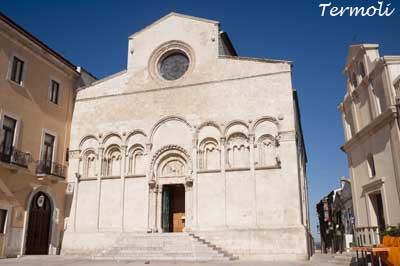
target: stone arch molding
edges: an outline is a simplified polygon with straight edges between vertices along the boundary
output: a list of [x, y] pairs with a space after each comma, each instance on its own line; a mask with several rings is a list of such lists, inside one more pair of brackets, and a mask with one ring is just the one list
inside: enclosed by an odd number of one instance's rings
[[155, 134], [160, 127], [166, 123], [170, 121], [178, 121], [184, 123], [188, 128], [192, 129], [192, 125], [183, 118], [178, 116], [168, 116], [159, 120], [153, 127], [150, 132], [151, 132], [149, 138], [149, 143], [153, 143], [153, 138]]
[[118, 142], [122, 143], [122, 137], [116, 132], [110, 132], [106, 134], [105, 134], [103, 139], [102, 141], [102, 145], [105, 145], [109, 139], [113, 138], [111, 137], [115, 137], [120, 141]]
[[192, 161], [191, 157], [187, 151], [183, 148], [177, 145], [168, 145], [159, 149], [154, 155], [150, 164], [151, 174], [151, 179], [154, 180], [162, 177], [160, 171], [160, 167], [165, 167], [167, 163], [172, 162], [176, 162], [176, 164], [184, 164], [184, 173], [180, 174], [182, 176], [186, 176], [191, 175], [192, 171]]
[[245, 121], [239, 120], [234, 120], [227, 124], [226, 126], [223, 133], [224, 137], [230, 137], [226, 135], [228, 135], [228, 131], [233, 127], [237, 125], [242, 126], [246, 129], [246, 132], [242, 132], [246, 135], [248, 135], [249, 126]]
[[280, 130], [280, 125], [279, 121], [275, 118], [270, 116], [265, 116], [255, 121], [255, 123], [253, 125], [250, 130], [250, 133], [254, 134], [258, 126], [264, 122], [268, 121], [274, 123], [276, 127], [278, 133]]
[[218, 124], [217, 122], [213, 121], [207, 121], [203, 123], [198, 126], [196, 132], [196, 136], [198, 136], [201, 130], [205, 127], [210, 126], [216, 128], [220, 134], [220, 136], [221, 138], [223, 133], [221, 129], [221, 128]]

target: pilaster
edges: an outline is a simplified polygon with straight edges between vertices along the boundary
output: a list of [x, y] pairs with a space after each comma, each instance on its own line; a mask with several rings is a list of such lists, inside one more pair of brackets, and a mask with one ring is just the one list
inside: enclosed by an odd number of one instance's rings
[[124, 231], [124, 213], [125, 207], [124, 209], [125, 203], [125, 181], [126, 171], [127, 147], [126, 145], [122, 145], [121, 148], [122, 163], [121, 176], [121, 194], [120, 192], [121, 198], [121, 231]]
[[97, 195], [96, 200], [97, 204], [96, 213], [96, 230], [99, 231], [99, 225], [100, 211], [101, 191], [101, 178], [103, 175], [102, 167], [103, 165], [104, 151], [104, 147], [99, 147], [98, 150], [98, 159], [97, 163], [99, 167], [96, 170], [98, 174], [97, 175]]
[[254, 195], [253, 202], [253, 221], [256, 226], [257, 224], [257, 183], [255, 171], [255, 163], [254, 152], [255, 139], [255, 135], [253, 134], [249, 134], [250, 157], [250, 174], [253, 180], [253, 190], [254, 188], [253, 195]]
[[220, 140], [220, 152], [221, 160], [220, 164], [221, 170], [221, 174], [224, 180], [224, 225], [227, 226], [227, 189], [226, 170], [226, 139], [225, 137], [221, 137]]

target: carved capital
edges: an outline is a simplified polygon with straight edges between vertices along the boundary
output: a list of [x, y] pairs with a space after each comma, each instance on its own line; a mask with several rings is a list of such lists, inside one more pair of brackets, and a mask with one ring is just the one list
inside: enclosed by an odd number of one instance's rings
[[155, 192], [157, 192], [157, 184], [155, 180], [153, 179], [148, 182], [148, 183], [150, 191]]
[[255, 134], [251, 133], [249, 135], [249, 142], [250, 144], [254, 144], [255, 140]]
[[146, 143], [146, 151], [149, 152], [151, 151], [153, 145], [151, 144], [153, 143]]
[[193, 184], [193, 178], [191, 176], [187, 176], [186, 178], [185, 176], [185, 190], [190, 190], [188, 191], [192, 190]]
[[198, 141], [199, 140], [195, 137], [194, 139], [193, 137], [192, 143], [192, 147], [193, 149], [197, 149]]

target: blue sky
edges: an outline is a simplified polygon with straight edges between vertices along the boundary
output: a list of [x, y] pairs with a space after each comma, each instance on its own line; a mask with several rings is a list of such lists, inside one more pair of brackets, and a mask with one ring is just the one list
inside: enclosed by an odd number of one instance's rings
[[400, 4], [398, 0], [384, 0], [385, 5], [392, 2], [392, 7], [398, 8], [392, 17], [321, 17], [321, 11], [318, 4], [331, 2], [335, 5], [376, 5], [377, 0], [329, 0], [243, 1], [229, 0], [225, 1], [195, 0], [100, 1], [78, 1], [74, 0], [62, 1], [23, 1], [1, 0], [0, 10], [30, 32], [77, 65], [83, 66], [99, 78], [112, 74], [126, 68], [127, 38], [133, 33], [172, 11], [221, 21], [221, 28], [228, 33], [239, 55], [264, 58], [290, 60], [294, 62], [293, 83], [299, 94], [303, 127], [308, 155], [308, 167], [310, 210], [313, 231], [316, 238], [316, 215], [315, 206], [321, 197], [339, 185], [339, 179], [342, 175], [349, 176], [346, 157], [339, 149], [344, 142], [341, 118], [336, 106], [342, 100], [345, 93], [345, 80], [342, 74], [349, 45], [359, 43], [377, 43], [381, 45], [381, 55], [400, 55]]

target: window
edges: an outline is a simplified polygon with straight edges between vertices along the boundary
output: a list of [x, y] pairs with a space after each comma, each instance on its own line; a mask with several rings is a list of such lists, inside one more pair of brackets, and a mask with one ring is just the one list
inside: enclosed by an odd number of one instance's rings
[[10, 79], [15, 82], [21, 85], [22, 83], [23, 77], [24, 63], [25, 62], [20, 59], [14, 56], [12, 66]]
[[184, 53], [180, 51], [165, 55], [160, 61], [159, 66], [159, 71], [162, 77], [167, 80], [174, 80], [178, 79], [184, 75], [188, 69], [189, 67], [189, 60], [188, 56]]
[[1, 140], [0, 151], [0, 157], [1, 161], [3, 161], [10, 162], [14, 141], [15, 132], [17, 121], [14, 119], [7, 116], [4, 116], [3, 127], [3, 139]]
[[51, 80], [50, 97], [50, 101], [56, 104], [58, 104], [59, 100], [59, 98], [60, 84], [57, 82], [53, 80]]
[[5, 234], [5, 229], [7, 214], [7, 210], [4, 209], [0, 209], [0, 234]]
[[41, 157], [43, 161], [43, 166], [45, 169], [46, 173], [50, 173], [51, 171], [53, 156], [54, 149], [55, 137], [47, 133], [46, 132], [44, 139], [43, 147], [42, 151], [42, 155]]
[[376, 176], [376, 171], [375, 166], [374, 159], [372, 154], [368, 154], [367, 156], [367, 160], [368, 166], [369, 174], [371, 178]]
[[89, 150], [84, 154], [83, 171], [83, 176], [86, 177], [94, 177], [96, 174], [96, 155], [93, 150]]

